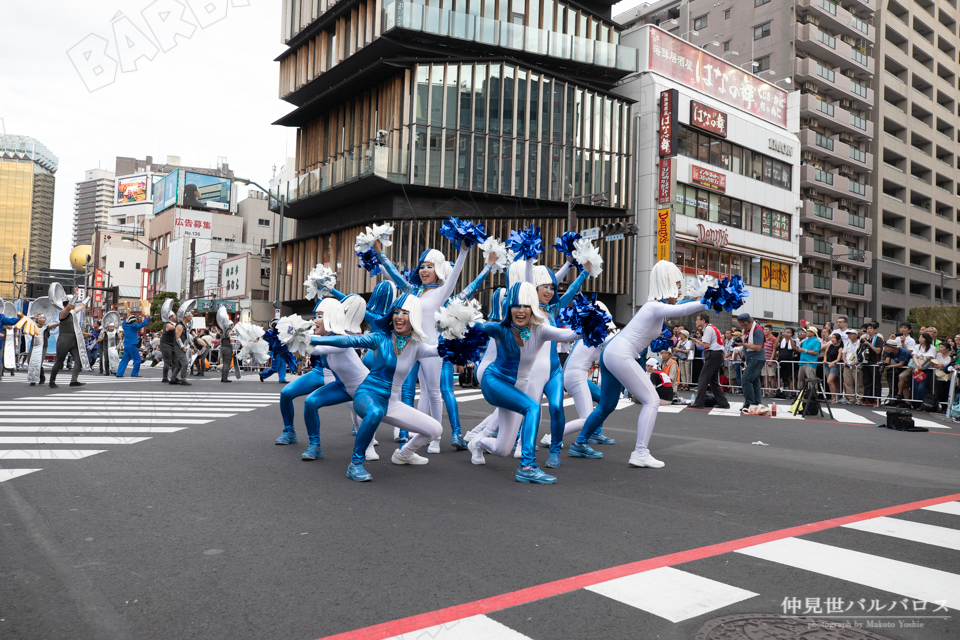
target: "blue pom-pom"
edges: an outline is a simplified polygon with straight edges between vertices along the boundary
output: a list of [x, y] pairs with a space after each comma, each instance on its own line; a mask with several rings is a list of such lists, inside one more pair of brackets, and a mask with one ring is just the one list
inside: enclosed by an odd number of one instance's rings
[[596, 305], [596, 294], [588, 296], [582, 293], [578, 293], [571, 305], [559, 311], [559, 323], [568, 326], [579, 334], [585, 345], [592, 347], [601, 346], [607, 337], [608, 331], [608, 324], [612, 319], [611, 315], [605, 312]]
[[372, 277], [382, 273], [381, 265], [376, 252], [373, 248], [363, 252], [355, 252], [360, 261], [359, 266], [365, 269], [369, 272], [369, 276]]
[[735, 275], [729, 278], [725, 278], [715, 287], [708, 288], [701, 300], [701, 303], [717, 312], [730, 312], [740, 308], [744, 303], [744, 299], [749, 297], [749, 292], [745, 287], [741, 276]]
[[462, 247], [468, 249], [477, 244], [481, 243], [487, 239], [483, 223], [475, 224], [467, 220], [462, 221], [455, 217], [451, 217], [441, 225], [440, 233], [454, 245], [455, 249], [459, 251]]
[[470, 362], [476, 362], [481, 359], [489, 341], [488, 334], [472, 326], [467, 331], [464, 338], [450, 340], [440, 337], [438, 345], [438, 353], [441, 358], [455, 365], [465, 365]]
[[405, 267], [402, 272], [402, 275], [404, 279], [408, 282], [412, 284], [412, 282], [411, 278], [414, 272], [408, 267]]
[[562, 236], [557, 238], [555, 244], [553, 245], [555, 249], [566, 256], [571, 256], [575, 248], [574, 243], [582, 238], [578, 232], [569, 232], [564, 232]]
[[652, 341], [648, 348], [651, 352], [658, 353], [662, 351], [671, 349], [674, 345], [670, 338], [672, 337], [672, 333], [668, 328], [665, 322], [662, 325], [662, 330], [661, 335]]
[[532, 226], [519, 232], [512, 230], [506, 244], [508, 248], [514, 252], [516, 259], [531, 259], [537, 257], [543, 250], [539, 226]]

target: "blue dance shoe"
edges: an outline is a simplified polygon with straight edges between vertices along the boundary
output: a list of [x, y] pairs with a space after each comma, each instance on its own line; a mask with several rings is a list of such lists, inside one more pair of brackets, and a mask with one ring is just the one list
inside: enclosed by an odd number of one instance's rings
[[559, 468], [561, 464], [561, 461], [559, 456], [559, 452], [551, 452], [546, 462], [545, 461], [545, 466], [549, 468]]
[[516, 469], [515, 477], [516, 481], [524, 483], [543, 484], [553, 484], [557, 482], [557, 478], [547, 474], [538, 467], [534, 466], [526, 468], [521, 465]]
[[275, 440], [275, 444], [280, 445], [292, 444], [297, 443], [297, 439], [295, 431], [293, 427], [285, 427], [281, 435]]
[[467, 450], [467, 444], [460, 433], [452, 435], [451, 444], [454, 449], [458, 451], [463, 450]]
[[356, 436], [358, 431], [356, 427], [357, 426], [352, 426], [351, 432], [351, 436]]
[[372, 475], [364, 469], [364, 467], [360, 464], [349, 464], [347, 471], [347, 477], [352, 480], [358, 482], [366, 482], [372, 480]]
[[315, 460], [323, 457], [321, 446], [319, 442], [315, 443], [312, 443], [304, 452], [301, 456], [301, 460], [308, 461]]
[[606, 436], [600, 432], [597, 432], [588, 439], [588, 443], [590, 444], [611, 445], [615, 443], [615, 439], [610, 438]]
[[575, 443], [570, 446], [568, 451], [571, 456], [575, 457], [599, 459], [603, 457], [603, 453], [595, 450], [587, 444], [581, 444]]

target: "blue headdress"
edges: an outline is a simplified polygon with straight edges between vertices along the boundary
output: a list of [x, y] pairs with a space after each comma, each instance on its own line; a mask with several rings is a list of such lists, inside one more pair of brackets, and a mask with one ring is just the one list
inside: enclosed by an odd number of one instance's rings
[[531, 284], [526, 282], [520, 282], [512, 285], [507, 291], [503, 305], [503, 312], [504, 316], [500, 323], [504, 326], [510, 326], [512, 322], [512, 315], [510, 312], [510, 307], [521, 306], [527, 306], [531, 308], [532, 312], [531, 324], [540, 324], [547, 321], [539, 307], [539, 301], [535, 287]]
[[389, 313], [393, 306], [395, 295], [395, 285], [389, 281], [381, 281], [376, 285], [366, 306], [366, 310], [375, 315], [382, 316]]
[[503, 320], [504, 314], [503, 300], [506, 292], [505, 288], [501, 287], [496, 289], [492, 295], [490, 309], [488, 315], [488, 320], [495, 322], [499, 322]]

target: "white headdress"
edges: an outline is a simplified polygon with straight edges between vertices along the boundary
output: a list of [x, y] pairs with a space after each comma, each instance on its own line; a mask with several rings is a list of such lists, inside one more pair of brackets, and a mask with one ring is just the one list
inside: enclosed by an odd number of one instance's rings
[[443, 253], [435, 249], [430, 249], [423, 257], [417, 266], [418, 270], [421, 264], [425, 262], [431, 262], [434, 266], [434, 270], [438, 278], [440, 284], [445, 283], [452, 273], [452, 268], [446, 259]]
[[344, 331], [351, 334], [359, 334], [361, 331], [361, 324], [364, 320], [366, 308], [365, 300], [360, 295], [348, 295], [341, 303], [344, 316]]
[[540, 265], [534, 267], [534, 286], [549, 285], [557, 285], [550, 270], [546, 266]]
[[678, 267], [673, 263], [665, 260], [661, 260], [654, 265], [650, 275], [648, 300], [662, 300], [668, 298], [679, 298], [681, 293], [680, 287], [676, 284], [679, 282], [682, 284], [684, 278]]
[[[539, 298], [535, 285], [523, 281], [520, 285], [516, 300], [510, 299], [513, 296], [508, 296], [508, 302], [510, 306], [529, 306], [532, 312], [530, 324], [542, 324], [547, 322], [546, 318], [540, 308]], [[508, 308], [506, 313], [511, 313]], [[514, 287], [511, 286], [511, 293]]]
[[408, 312], [409, 321], [413, 331], [413, 335], [421, 342], [427, 342], [427, 337], [422, 330], [422, 306], [419, 298], [411, 294], [405, 294], [402, 298], [399, 307], [395, 305], [393, 309], [401, 309]]
[[314, 312], [323, 314], [323, 320], [324, 328], [330, 333], [344, 335], [345, 317], [342, 304], [333, 298], [323, 298]]

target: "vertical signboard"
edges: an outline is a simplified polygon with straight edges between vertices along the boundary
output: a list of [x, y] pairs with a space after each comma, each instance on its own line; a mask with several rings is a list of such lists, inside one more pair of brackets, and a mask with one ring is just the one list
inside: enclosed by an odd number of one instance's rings
[[149, 291], [149, 285], [150, 269], [144, 267], [141, 271], [141, 287], [140, 300], [147, 300], [149, 297], [148, 293]]
[[666, 260], [670, 261], [670, 251], [671, 235], [670, 231], [671, 217], [671, 209], [667, 207], [658, 210], [657, 221], [657, 261]]
[[674, 161], [670, 158], [661, 158], [658, 169], [657, 186], [658, 195], [657, 202], [660, 206], [672, 203], [673, 180], [672, 177]]
[[103, 298], [103, 293], [102, 289], [104, 281], [104, 275], [102, 269], [97, 268], [95, 271], [94, 285], [95, 289], [94, 296], [94, 303], [98, 306], [102, 304]]
[[674, 155], [676, 152], [677, 138], [676, 126], [677, 118], [677, 90], [673, 89], [669, 89], [661, 92], [660, 96], [659, 147], [659, 155], [661, 158]]

